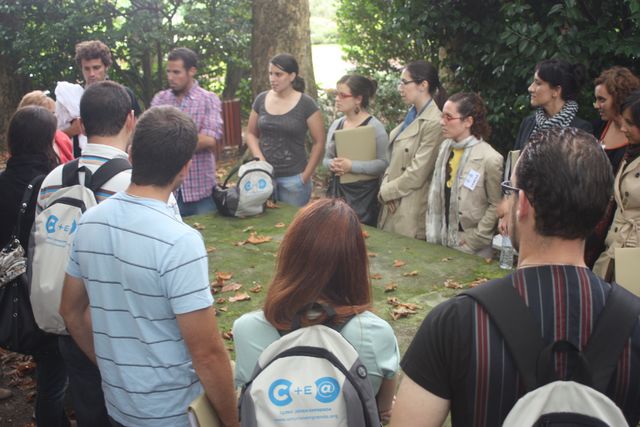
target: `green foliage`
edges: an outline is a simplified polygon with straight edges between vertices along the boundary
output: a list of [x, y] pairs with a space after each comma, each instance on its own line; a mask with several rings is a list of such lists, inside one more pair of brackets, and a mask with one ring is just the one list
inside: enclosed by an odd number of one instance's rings
[[[480, 2], [473, 0], [418, 1], [414, 0], [340, 0], [337, 16], [340, 42], [349, 57], [362, 68], [374, 70], [390, 70], [415, 59], [427, 59], [440, 66], [442, 79], [449, 93], [465, 90], [480, 92], [488, 104], [493, 131], [492, 144], [503, 151], [512, 145], [520, 122], [530, 111], [526, 89], [532, 77], [534, 65], [543, 59], [558, 57], [587, 65], [589, 79], [594, 78], [604, 69], [613, 65], [628, 66], [637, 72], [640, 66], [640, 0], [487, 0]], [[581, 117], [594, 118], [590, 104], [592, 87], [588, 83], [581, 98]]]
[[194, 1], [172, 0], [127, 0], [6, 0], [0, 6], [0, 52], [16, 60], [19, 73], [30, 78], [33, 87], [52, 89], [59, 80], [82, 80], [81, 75], [73, 60], [75, 44], [83, 40], [100, 39], [111, 47], [115, 61], [109, 76], [131, 87], [139, 96], [144, 104], [148, 104], [153, 94], [165, 86], [164, 65], [165, 56], [171, 48], [178, 46], [190, 47], [200, 55], [199, 79], [202, 86], [221, 93], [227, 62], [232, 61], [248, 69], [248, 49], [250, 41], [251, 0], [204, 0]]
[[337, 42], [337, 26], [335, 21], [336, 5], [336, 0], [309, 0], [310, 14], [310, 20], [311, 40], [312, 44], [332, 44]]

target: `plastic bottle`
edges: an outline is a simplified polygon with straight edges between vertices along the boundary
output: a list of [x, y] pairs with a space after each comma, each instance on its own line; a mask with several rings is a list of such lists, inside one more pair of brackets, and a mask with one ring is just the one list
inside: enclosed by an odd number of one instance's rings
[[508, 236], [502, 236], [502, 243], [501, 247], [499, 264], [500, 268], [505, 269], [512, 269], [514, 260], [514, 249]]

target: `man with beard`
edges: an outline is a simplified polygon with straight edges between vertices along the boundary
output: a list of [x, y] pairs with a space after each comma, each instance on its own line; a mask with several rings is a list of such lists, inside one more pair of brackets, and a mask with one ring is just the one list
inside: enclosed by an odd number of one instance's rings
[[[586, 346], [613, 288], [586, 268], [583, 257], [585, 240], [606, 209], [613, 188], [613, 177], [607, 157], [593, 136], [574, 128], [553, 128], [537, 134], [523, 150], [510, 180], [501, 184], [510, 208], [508, 229], [519, 256], [518, 269], [504, 279], [481, 286], [514, 286], [516, 302], [522, 299], [546, 346], [559, 341], [567, 341], [581, 352]], [[416, 334], [401, 363], [405, 376], [399, 390], [391, 422], [391, 426], [441, 426], [451, 411], [453, 426], [499, 426], [525, 390], [523, 377], [517, 369], [509, 347], [497, 326], [483, 306], [466, 294], [442, 303], [431, 311]], [[619, 360], [605, 393], [622, 411], [630, 425], [637, 425], [640, 418], [640, 383], [636, 380], [640, 369], [640, 322], [636, 316], [623, 350], [620, 345]], [[567, 380], [573, 373], [566, 362], [567, 353], [555, 353], [555, 373], [558, 379]]]
[[186, 216], [201, 214], [215, 211], [216, 207], [211, 197], [212, 190], [216, 182], [215, 178], [216, 166], [214, 152], [217, 143], [222, 135], [221, 102], [216, 95], [201, 88], [195, 78], [198, 59], [196, 53], [187, 48], [176, 48], [169, 53], [167, 65], [167, 77], [169, 88], [156, 94], [152, 101], [151, 106], [170, 105], [178, 108], [193, 119], [198, 129], [198, 142], [191, 169], [183, 184], [178, 188], [175, 194], [181, 215]]

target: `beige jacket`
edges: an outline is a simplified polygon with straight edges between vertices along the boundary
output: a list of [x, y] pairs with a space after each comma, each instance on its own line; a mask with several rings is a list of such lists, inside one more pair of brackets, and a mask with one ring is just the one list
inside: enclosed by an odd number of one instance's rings
[[[395, 128], [390, 134], [389, 156], [390, 160], [389, 165], [383, 176], [378, 198], [383, 204], [378, 223], [378, 228], [413, 238], [425, 239], [425, 216], [427, 208], [428, 191], [439, 146], [443, 140], [440, 123], [441, 112], [433, 100], [428, 107], [400, 134], [401, 125]], [[392, 214], [386, 203], [390, 201], [395, 201], [396, 211]]]
[[[471, 151], [456, 183], [458, 188], [459, 202], [459, 223], [464, 231], [459, 236], [474, 253], [478, 253], [489, 248], [489, 255], [492, 239], [497, 227], [497, 219], [496, 208], [502, 198], [500, 185], [503, 173], [503, 157], [486, 142], [482, 142], [470, 148]], [[479, 177], [472, 191], [464, 182], [472, 171], [478, 172]]]
[[640, 156], [627, 165], [626, 160], [622, 163], [615, 180], [614, 189], [614, 195], [617, 206], [613, 222], [606, 237], [605, 244], [607, 248], [600, 256], [593, 267], [593, 272], [606, 280], [612, 280], [613, 266], [614, 252], [616, 247], [640, 247]]

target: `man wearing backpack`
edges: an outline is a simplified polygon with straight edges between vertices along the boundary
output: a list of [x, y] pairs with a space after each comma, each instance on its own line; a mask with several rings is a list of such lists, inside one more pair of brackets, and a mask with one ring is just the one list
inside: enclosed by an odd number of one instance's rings
[[[570, 379], [595, 387], [586, 389], [592, 392], [598, 389], [608, 397], [604, 399], [618, 413], [617, 405], [630, 425], [636, 426], [640, 418], [640, 340], [639, 299], [619, 287], [602, 281], [586, 268], [583, 258], [585, 239], [605, 211], [612, 191], [613, 177], [606, 156], [592, 136], [572, 128], [556, 129], [539, 132], [522, 152], [510, 181], [501, 184], [510, 206], [509, 233], [519, 253], [518, 267], [511, 276], [483, 285], [441, 304], [431, 311], [419, 329], [401, 363], [405, 376], [399, 390], [391, 422], [391, 426], [441, 426], [450, 411], [453, 426], [500, 426], [516, 403], [525, 393], [552, 381]], [[610, 362], [604, 366], [585, 366], [580, 355], [590, 361], [595, 347]], [[497, 289], [509, 298], [494, 300], [490, 310], [485, 309], [486, 297]], [[611, 310], [627, 313], [624, 322], [604, 322], [605, 318], [612, 319]], [[570, 397], [566, 394], [545, 403], [567, 404]], [[536, 350], [529, 352], [528, 364], [522, 362], [522, 349], [529, 346]], [[607, 326], [598, 328], [600, 319]], [[565, 381], [552, 384], [573, 385]]]
[[132, 173], [130, 187], [83, 214], [69, 259], [60, 309], [71, 335], [90, 358], [98, 361], [109, 414], [116, 426], [188, 426], [186, 407], [205, 390], [224, 426], [238, 426], [236, 402], [228, 354], [217, 327], [208, 277], [207, 255], [201, 235], [191, 227], [176, 219], [166, 201], [187, 176], [197, 141], [197, 130], [193, 121], [175, 107], [156, 107], [143, 114], [136, 128], [131, 149]]
[[[88, 143], [80, 158], [54, 169], [45, 179], [42, 185], [37, 202], [32, 263], [31, 298], [35, 316], [40, 328], [51, 333], [59, 334], [59, 345], [63, 360], [57, 355], [51, 355], [51, 363], [46, 367], [53, 372], [66, 369], [69, 377], [75, 412], [79, 425], [110, 426], [104, 402], [99, 371], [93, 362], [89, 360], [66, 332], [62, 321], [57, 312], [69, 246], [75, 230], [75, 220], [67, 225], [59, 213], [47, 215], [50, 209], [68, 210], [74, 208], [59, 201], [61, 193], [68, 190], [73, 182], [64, 182], [69, 178], [80, 186], [88, 183], [89, 176], [94, 183], [102, 175], [102, 182], [88, 195], [99, 203], [119, 191], [126, 189], [132, 177], [126, 150], [135, 126], [135, 119], [128, 93], [121, 85], [107, 80], [93, 84], [86, 89], [80, 101], [81, 123], [88, 138]], [[59, 259], [54, 259], [50, 251], [63, 251], [58, 253]], [[65, 387], [64, 381], [57, 386], [63, 391]], [[50, 285], [45, 290], [45, 282]]]

